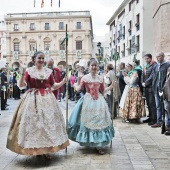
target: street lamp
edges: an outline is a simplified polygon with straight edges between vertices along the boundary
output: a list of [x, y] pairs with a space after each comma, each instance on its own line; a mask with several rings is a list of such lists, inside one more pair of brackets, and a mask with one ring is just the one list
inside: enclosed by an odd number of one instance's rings
[[103, 47], [101, 47], [101, 42], [98, 42], [97, 45], [98, 50], [98, 54], [96, 54], [97, 56], [98, 61], [99, 59], [99, 63], [101, 63], [103, 60]]

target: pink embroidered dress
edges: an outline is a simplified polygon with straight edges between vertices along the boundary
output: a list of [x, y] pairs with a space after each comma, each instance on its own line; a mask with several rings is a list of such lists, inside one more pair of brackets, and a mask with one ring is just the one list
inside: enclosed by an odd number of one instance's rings
[[111, 120], [110, 113], [108, 109], [108, 106], [103, 96], [104, 89], [103, 78], [103, 77], [96, 74], [93, 78], [91, 74], [88, 74], [83, 77], [79, 86], [76, 86], [76, 89], [79, 90], [83, 88], [85, 86], [86, 90], [86, 94], [80, 99], [73, 110], [69, 119], [68, 128], [68, 133], [69, 139], [70, 139], [77, 142], [82, 146], [98, 147], [102, 147], [110, 143], [110, 142], [114, 136], [114, 129], [112, 125]]
[[16, 153], [26, 155], [40, 155], [52, 152], [56, 152], [67, 147], [69, 144], [68, 137], [65, 129], [65, 125], [63, 116], [56, 99], [50, 88], [54, 85], [55, 82], [52, 74], [52, 70], [44, 67], [43, 72], [37, 72], [34, 66], [26, 70], [25, 77], [25, 81], [29, 88], [22, 98], [15, 112], [9, 132], [7, 142], [7, 148]]

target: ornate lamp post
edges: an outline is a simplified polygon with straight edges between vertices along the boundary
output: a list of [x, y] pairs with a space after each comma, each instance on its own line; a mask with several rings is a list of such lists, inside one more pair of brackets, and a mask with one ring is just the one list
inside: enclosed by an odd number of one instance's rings
[[103, 47], [101, 47], [101, 42], [98, 42], [97, 45], [98, 50], [98, 54], [96, 54], [97, 56], [97, 58], [100, 64], [103, 60]]

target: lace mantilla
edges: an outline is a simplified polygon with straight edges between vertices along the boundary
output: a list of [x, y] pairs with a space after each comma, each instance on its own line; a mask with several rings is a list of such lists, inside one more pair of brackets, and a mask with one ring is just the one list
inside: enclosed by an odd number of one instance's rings
[[32, 78], [40, 80], [47, 80], [51, 74], [52, 72], [52, 70], [44, 67], [42, 71], [40, 72], [37, 71], [35, 66], [30, 68], [29, 68], [26, 70], [31, 77]]

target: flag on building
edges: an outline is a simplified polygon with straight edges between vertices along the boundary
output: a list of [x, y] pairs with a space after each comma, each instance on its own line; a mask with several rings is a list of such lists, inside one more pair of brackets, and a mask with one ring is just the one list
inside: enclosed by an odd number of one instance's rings
[[51, 1], [51, 8], [52, 6], [52, 0]]
[[35, 9], [36, 0], [34, 0], [34, 7]]
[[44, 6], [44, 0], [42, 0], [41, 7], [42, 9]]
[[59, 9], [60, 7], [60, 0], [59, 1]]

